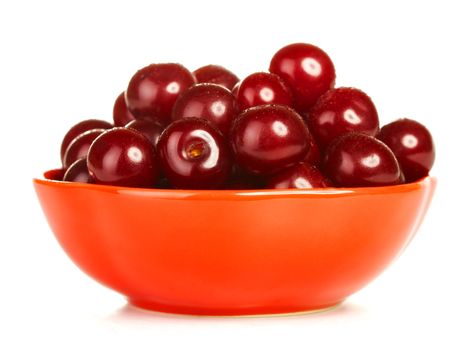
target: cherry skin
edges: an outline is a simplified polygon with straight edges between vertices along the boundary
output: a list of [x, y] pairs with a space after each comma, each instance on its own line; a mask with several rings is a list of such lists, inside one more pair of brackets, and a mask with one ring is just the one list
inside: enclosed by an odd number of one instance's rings
[[109, 129], [114, 126], [108, 122], [102, 120], [94, 119], [88, 119], [90, 120], [85, 120], [78, 123], [73, 126], [66, 134], [63, 139], [61, 146], [60, 156], [61, 162], [64, 158], [64, 155], [68, 146], [76, 137], [85, 132], [89, 130], [96, 129]]
[[232, 90], [235, 85], [240, 79], [233, 73], [227, 69], [221, 66], [217, 65], [208, 65], [200, 68], [194, 71], [193, 74], [196, 79], [198, 83], [211, 83], [220, 85], [227, 88], [227, 89]]
[[323, 150], [336, 138], [344, 134], [351, 132], [361, 132], [371, 136], [375, 136], [379, 130], [379, 121], [376, 108], [370, 97], [360, 90], [352, 88], [343, 88], [331, 89], [323, 95], [307, 115], [307, 121], [310, 130], [318, 144]]
[[237, 100], [238, 106], [241, 111], [254, 106], [266, 104], [277, 104], [286, 105], [292, 108], [292, 94], [290, 90], [280, 77], [271, 73], [260, 72], [258, 73], [254, 73], [242, 80], [237, 93]]
[[67, 149], [64, 156], [63, 161], [63, 167], [66, 169], [70, 167], [76, 160], [86, 157], [89, 149], [93, 141], [106, 130], [104, 129], [94, 129], [85, 132], [76, 137], [70, 144]]
[[160, 136], [165, 129], [159, 123], [152, 119], [148, 119], [142, 118], [144, 119], [137, 119], [130, 122], [124, 126], [128, 129], [132, 129], [140, 133], [144, 136], [156, 147], [158, 141]]
[[94, 182], [99, 184], [134, 187], [154, 187], [159, 178], [158, 166], [156, 153], [154, 147], [146, 137], [134, 130], [121, 127], [116, 127], [101, 134], [92, 144], [89, 150], [87, 158], [87, 165]]
[[173, 187], [184, 189], [211, 189], [221, 187], [227, 179], [231, 170], [231, 155], [223, 135], [212, 123], [202, 118], [186, 118], [175, 121], [167, 127], [161, 136], [157, 146], [161, 166], [165, 176]]
[[314, 165], [319, 166], [321, 162], [321, 156], [319, 148], [313, 137], [310, 137], [310, 143], [309, 150], [303, 160], [303, 162]]
[[241, 84], [241, 82], [238, 82], [232, 89], [231, 91], [233, 96], [236, 98], [237, 98], [239, 89]]
[[176, 100], [182, 92], [195, 83], [195, 78], [184, 66], [174, 63], [164, 63], [162, 64], [152, 64], [139, 70], [132, 78], [129, 83], [125, 96], [127, 105], [132, 114], [138, 119], [142, 117], [150, 117], [155, 119], [165, 127], [170, 121], [172, 109]]
[[172, 115], [172, 120], [178, 120], [183, 118], [196, 117], [203, 118], [213, 122], [224, 135], [228, 133], [232, 121], [237, 113], [236, 102], [234, 97], [228, 89], [219, 85], [206, 83], [202, 84], [197, 84], [191, 87], [182, 94], [175, 103]]
[[321, 95], [334, 86], [335, 82], [335, 68], [330, 58], [324, 51], [317, 47], [309, 44], [301, 43], [296, 43], [281, 48], [273, 57], [271, 61], [269, 71], [281, 77], [293, 92], [295, 109], [300, 112], [306, 111], [315, 104], [317, 100]]
[[69, 167], [64, 174], [63, 181], [73, 182], [88, 183], [94, 183], [88, 171], [86, 158], [82, 158], [77, 160], [72, 164]]
[[419, 122], [409, 119], [400, 119], [382, 127], [377, 137], [387, 145], [394, 153], [399, 163], [407, 182], [412, 182], [428, 175], [429, 172], [433, 165], [435, 158], [435, 149], [432, 137], [427, 128]]
[[303, 120], [295, 111], [288, 107], [279, 105], [262, 105], [245, 110], [235, 121], [230, 132], [229, 138], [232, 149], [238, 164], [244, 171], [258, 175], [264, 175], [273, 173], [295, 164], [304, 158], [310, 147], [310, 134]]
[[373, 137], [359, 133], [350, 133], [337, 138], [328, 148], [325, 156], [323, 169], [325, 170], [325, 174], [338, 186], [345, 187], [363, 187], [393, 185], [399, 184], [401, 175], [400, 167], [393, 153], [385, 144]]
[[130, 122], [136, 119], [132, 113], [129, 110], [126, 104], [125, 98], [125, 94], [123, 91], [117, 98], [114, 105], [113, 111], [113, 115], [114, 125], [119, 127], [124, 126]]
[[269, 178], [266, 185], [266, 188], [271, 189], [288, 189], [293, 188], [300, 189], [321, 188], [330, 187], [331, 183], [315, 166], [302, 162], [279, 172]]

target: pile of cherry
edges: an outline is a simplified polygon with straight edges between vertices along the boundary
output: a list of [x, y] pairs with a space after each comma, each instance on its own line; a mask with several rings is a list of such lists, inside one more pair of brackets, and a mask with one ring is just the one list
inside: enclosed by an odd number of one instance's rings
[[210, 65], [198, 69], [192, 73], [183, 66], [175, 63], [152, 64], [139, 70], [131, 79], [126, 91], [118, 96], [113, 109], [114, 124], [95, 119], [83, 121], [72, 127], [65, 136], [60, 149], [65, 181], [136, 187], [193, 189], [300, 188], [383, 186], [415, 181], [427, 175], [433, 164], [435, 156], [433, 141], [429, 131], [421, 124], [411, 119], [400, 119], [380, 128], [376, 108], [369, 96], [359, 89], [344, 87], [335, 88], [335, 68], [327, 54], [316, 46], [299, 43], [283, 47], [272, 58], [268, 72], [253, 73], [241, 81], [230, 71], [220, 66]]

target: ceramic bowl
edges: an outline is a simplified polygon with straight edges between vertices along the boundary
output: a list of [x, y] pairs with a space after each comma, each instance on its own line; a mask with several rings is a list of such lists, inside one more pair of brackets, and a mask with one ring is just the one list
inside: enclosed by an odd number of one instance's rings
[[430, 176], [413, 183], [395, 186], [363, 188], [337, 188], [314, 190], [175, 190], [130, 188], [55, 181], [60, 175], [59, 169], [45, 172], [44, 178], [34, 178], [34, 186], [48, 222], [62, 248], [80, 268], [97, 281], [122, 294], [135, 306], [157, 311], [201, 315], [252, 315], [290, 313], [325, 309], [338, 304], [379, 275], [403, 250], [415, 234], [429, 206], [437, 182]]

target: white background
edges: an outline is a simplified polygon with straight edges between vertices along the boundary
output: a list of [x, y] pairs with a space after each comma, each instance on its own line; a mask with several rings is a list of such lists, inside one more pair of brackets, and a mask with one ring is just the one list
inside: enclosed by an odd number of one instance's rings
[[[123, 2], [74, 1], [2, 1], [0, 5], [0, 174], [1, 180], [0, 203], [0, 349], [93, 349], [97, 348], [132, 349], [160, 348], [165, 349], [252, 349], [354, 348], [373, 349], [469, 349], [473, 347], [472, 331], [473, 290], [471, 286], [473, 262], [472, 195], [473, 60], [472, 43], [473, 23], [467, 1], [324, 2], [287, 0], [266, 2], [220, 1], [196, 1], [189, 4], [177, 1]], [[267, 69], [272, 53], [291, 42], [309, 42], [320, 46], [333, 58], [337, 71], [337, 86], [356, 86], [370, 94], [376, 104], [383, 124], [403, 116], [419, 120], [431, 129], [437, 145], [437, 159], [433, 173], [440, 182], [429, 213], [412, 244], [398, 260], [374, 282], [350, 298], [337, 310], [327, 313], [293, 317], [263, 318], [202, 318], [142, 312], [128, 307], [122, 297], [94, 282], [73, 265], [57, 244], [44, 219], [30, 181], [44, 170], [59, 166], [59, 148], [62, 137], [69, 127], [82, 119], [101, 118], [110, 120], [114, 100], [137, 69], [152, 62], [179, 61], [192, 70], [204, 64], [214, 63], [226, 66], [242, 77], [253, 72]]]

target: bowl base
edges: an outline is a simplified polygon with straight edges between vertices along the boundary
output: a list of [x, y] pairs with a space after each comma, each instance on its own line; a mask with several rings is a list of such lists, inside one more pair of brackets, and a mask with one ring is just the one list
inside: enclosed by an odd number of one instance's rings
[[328, 312], [336, 309], [342, 304], [344, 300], [334, 303], [326, 305], [316, 306], [305, 308], [284, 308], [284, 310], [278, 311], [273, 308], [263, 307], [258, 308], [224, 309], [205, 309], [161, 304], [152, 302], [133, 299], [128, 299], [129, 305], [143, 311], [161, 313], [195, 316], [218, 317], [276, 317], [295, 316]]

